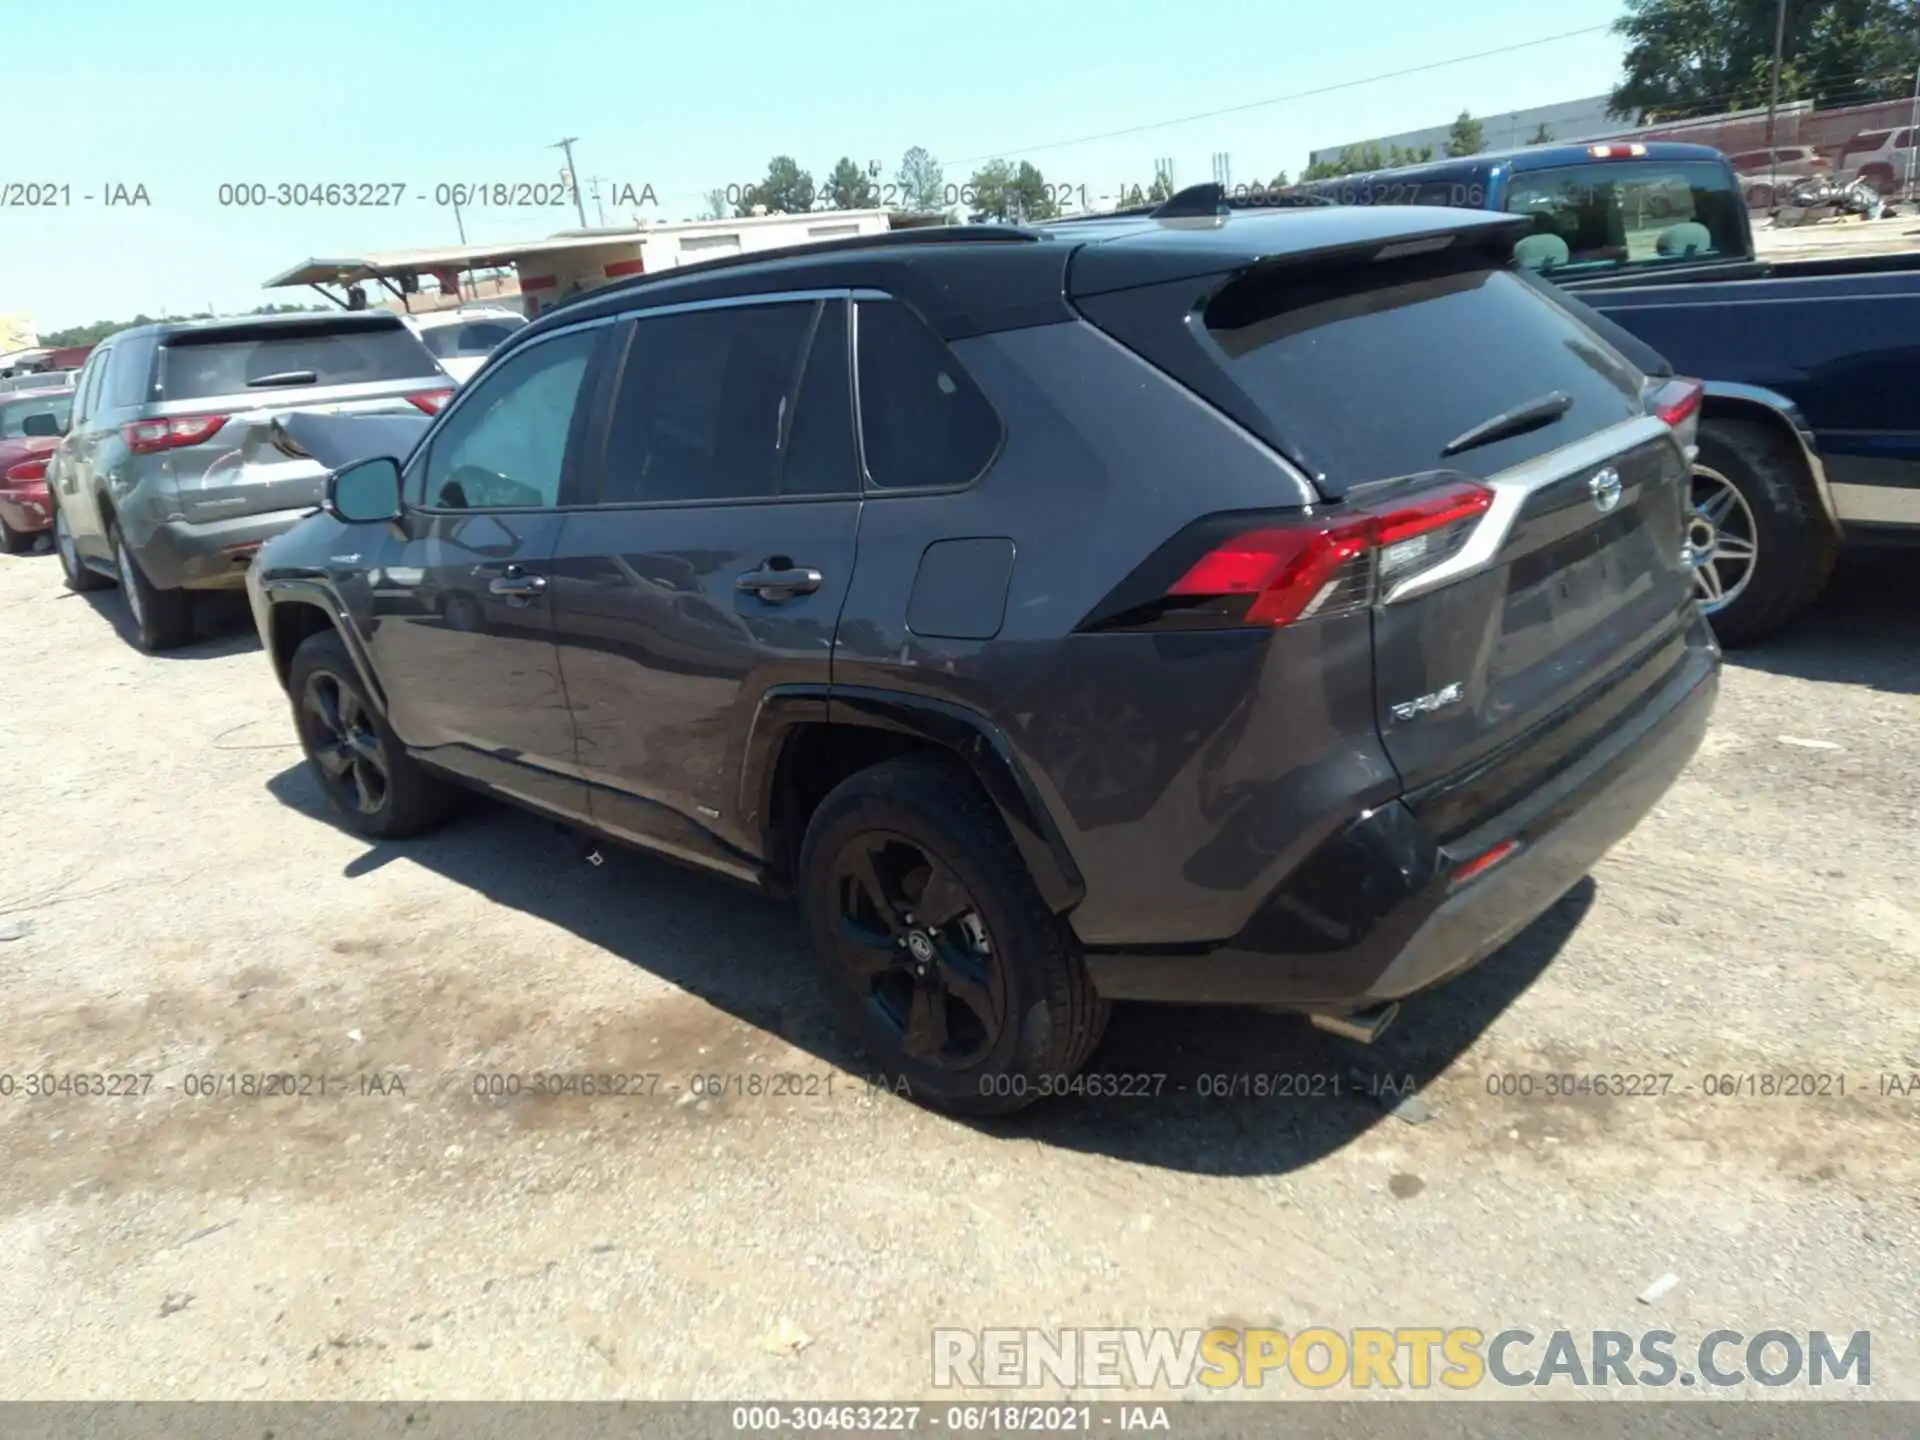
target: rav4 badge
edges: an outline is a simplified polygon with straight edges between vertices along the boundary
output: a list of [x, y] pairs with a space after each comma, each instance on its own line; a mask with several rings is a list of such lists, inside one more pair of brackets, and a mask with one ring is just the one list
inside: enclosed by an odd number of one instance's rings
[[1438, 690], [1392, 706], [1391, 712], [1395, 719], [1409, 720], [1462, 701], [1464, 697], [1462, 682], [1456, 681]]

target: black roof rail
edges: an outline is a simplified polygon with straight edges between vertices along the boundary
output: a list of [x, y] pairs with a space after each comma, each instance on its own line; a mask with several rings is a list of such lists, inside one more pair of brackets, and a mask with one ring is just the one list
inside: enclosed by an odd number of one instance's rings
[[950, 224], [804, 242], [756, 251], [748, 251], [634, 276], [579, 292], [540, 310], [541, 320], [555, 311], [678, 278], [697, 277], [748, 265], [851, 251], [888, 248], [893, 246], [950, 243], [1037, 243], [1041, 237], [1033, 230], [1002, 224]]

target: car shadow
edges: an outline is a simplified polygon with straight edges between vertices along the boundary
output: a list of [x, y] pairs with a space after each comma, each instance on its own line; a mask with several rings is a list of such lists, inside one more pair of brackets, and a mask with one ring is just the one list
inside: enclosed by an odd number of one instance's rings
[[[1400, 1124], [1413, 1110], [1394, 1107], [1448, 1068], [1551, 963], [1591, 906], [1596, 886], [1587, 878], [1495, 957], [1406, 1007], [1396, 1026], [1367, 1048], [1315, 1029], [1301, 1017], [1250, 1010], [1121, 1005], [1088, 1071], [1090, 1092], [1054, 1097], [1013, 1118], [963, 1122], [1000, 1141], [1031, 1141], [1169, 1169], [1219, 1175], [1279, 1174], [1312, 1164], [1381, 1122]], [[553, 924], [854, 1077], [873, 1082], [878, 1067], [844, 1036], [829, 1009], [792, 908], [709, 874], [591, 839], [566, 827], [490, 801], [475, 800], [446, 829], [407, 841], [375, 843], [343, 869], [348, 879], [367, 875], [402, 857], [501, 904]], [[306, 764], [297, 764], [269, 779], [268, 789], [281, 803], [316, 820], [338, 823]]]
[[1863, 686], [1894, 694], [1920, 694], [1920, 590], [1911, 579], [1920, 550], [1888, 547], [1845, 551], [1819, 600], [1787, 631], [1759, 645], [1727, 652], [1727, 664], [1786, 677]]
[[[209, 660], [259, 650], [260, 642], [244, 592], [206, 592], [195, 595], [195, 637], [191, 644], [151, 656], [157, 660]], [[102, 590], [81, 592], [63, 591], [65, 596], [84, 600], [102, 620], [111, 625], [118, 637], [129, 646], [137, 648], [136, 634], [130, 614], [116, 586]]]

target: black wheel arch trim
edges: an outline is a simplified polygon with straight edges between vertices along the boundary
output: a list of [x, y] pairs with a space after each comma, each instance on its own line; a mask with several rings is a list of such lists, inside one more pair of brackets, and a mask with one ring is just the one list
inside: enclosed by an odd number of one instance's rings
[[1005, 733], [986, 716], [960, 705], [930, 697], [875, 688], [817, 684], [771, 686], [763, 695], [752, 722], [744, 759], [740, 796], [741, 809], [764, 836], [769, 832], [781, 753], [794, 727], [811, 723], [892, 731], [925, 740], [960, 759], [980, 783], [1006, 825], [1046, 905], [1057, 914], [1067, 912], [1085, 897], [1085, 881]]
[[[263, 582], [262, 592], [269, 605], [269, 616], [274, 615], [281, 604], [300, 603], [319, 610], [326, 615], [345, 646], [368, 697], [384, 717], [388, 712], [387, 701], [360, 636], [332, 590], [328, 586], [311, 580], [278, 578]], [[272, 657], [273, 634], [263, 636]]]
[[1769, 413], [1775, 423], [1784, 425], [1798, 445], [1807, 468], [1821, 509], [1837, 533], [1841, 527], [1815, 431], [1797, 404], [1787, 396], [1767, 388], [1738, 382], [1707, 380], [1704, 384], [1707, 404], [1702, 415], [1703, 425], [1715, 418], [1741, 418], [1740, 411]]

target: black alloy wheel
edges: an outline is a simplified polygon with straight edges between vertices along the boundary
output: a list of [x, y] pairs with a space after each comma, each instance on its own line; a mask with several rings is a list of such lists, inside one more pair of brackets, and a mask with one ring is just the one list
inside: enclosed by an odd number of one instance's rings
[[992, 941], [976, 903], [954, 871], [905, 835], [868, 830], [851, 838], [836, 855], [832, 870], [836, 910], [831, 956], [859, 997], [897, 1034], [902, 1051], [917, 1063], [944, 1070], [964, 1070], [978, 1063], [996, 1046], [1006, 1021], [1006, 988]]
[[300, 700], [300, 721], [309, 752], [322, 779], [341, 808], [367, 816], [377, 815], [388, 798], [391, 783], [389, 758], [373, 717], [359, 695], [326, 670], [315, 670], [308, 675]]

